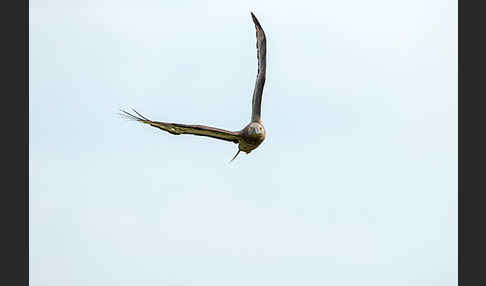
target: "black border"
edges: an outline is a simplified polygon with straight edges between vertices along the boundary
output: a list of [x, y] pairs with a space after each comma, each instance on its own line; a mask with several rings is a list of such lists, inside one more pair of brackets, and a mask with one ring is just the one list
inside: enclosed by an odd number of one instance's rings
[[464, 260], [463, 256], [464, 250], [463, 244], [464, 238], [464, 208], [463, 204], [464, 202], [463, 193], [464, 189], [463, 172], [463, 140], [462, 142], [464, 127], [463, 129], [464, 120], [463, 122], [464, 107], [463, 103], [464, 89], [463, 79], [464, 75], [464, 71], [463, 67], [464, 61], [463, 54], [464, 16], [464, 12], [463, 1], [458, 1], [458, 286], [464, 286]]
[[28, 178], [29, 131], [28, 64], [29, 51], [28, 46], [29, 36], [28, 29], [29, 1], [3, 1], [1, 7], [2, 38], [1, 42], [2, 52], [1, 79], [2, 87], [2, 113], [3, 121], [1, 131], [2, 150], [4, 155], [2, 178], [0, 202], [1, 202], [0, 213], [2, 220], [1, 230], [2, 244], [2, 267], [0, 283], [4, 285], [29, 285], [29, 245], [28, 236], [29, 226], [28, 222], [29, 212], [28, 207], [29, 203], [28, 190], [29, 183]]
[[459, 285], [486, 285], [486, 278], [484, 274], [484, 260], [486, 236], [484, 234], [484, 216], [481, 212], [484, 208], [485, 202], [480, 196], [486, 189], [483, 181], [485, 167], [484, 150], [486, 144], [484, 133], [486, 129], [484, 124], [485, 106], [481, 101], [486, 96], [484, 73], [486, 47], [484, 37], [484, 25], [485, 19], [484, 10], [479, 1], [458, 1], [458, 88], [458, 157], [458, 178], [459, 182], [458, 199], [458, 274]]

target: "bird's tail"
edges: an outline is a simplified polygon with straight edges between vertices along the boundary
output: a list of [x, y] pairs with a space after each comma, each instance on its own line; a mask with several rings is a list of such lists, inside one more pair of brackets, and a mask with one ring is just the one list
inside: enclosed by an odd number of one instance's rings
[[229, 163], [230, 163], [237, 157], [241, 150], [238, 150], [238, 151], [234, 157], [233, 157]]

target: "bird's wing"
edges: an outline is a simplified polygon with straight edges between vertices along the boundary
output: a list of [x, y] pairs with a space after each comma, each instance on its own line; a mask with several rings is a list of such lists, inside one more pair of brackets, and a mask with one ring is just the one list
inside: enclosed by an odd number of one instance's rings
[[266, 75], [266, 39], [265, 34], [259, 22], [253, 13], [251, 13], [252, 18], [256, 28], [256, 37], [257, 41], [256, 45], [257, 49], [258, 69], [257, 77], [254, 90], [252, 102], [252, 121], [259, 121], [261, 118], [261, 104], [263, 91]]
[[121, 110], [121, 114], [129, 119], [148, 124], [152, 126], [163, 130], [175, 135], [186, 134], [191, 134], [201, 136], [205, 136], [223, 140], [238, 143], [240, 136], [240, 132], [236, 132], [200, 125], [190, 125], [174, 123], [159, 122], [150, 120], [138, 113], [137, 111], [133, 110], [138, 116], [132, 114], [128, 112]]

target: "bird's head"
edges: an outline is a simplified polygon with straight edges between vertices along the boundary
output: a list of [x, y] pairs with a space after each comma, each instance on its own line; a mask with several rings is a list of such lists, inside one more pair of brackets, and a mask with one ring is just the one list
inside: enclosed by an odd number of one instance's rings
[[265, 130], [262, 124], [256, 123], [257, 122], [253, 122], [248, 126], [248, 130], [247, 131], [250, 136], [254, 136], [263, 137], [265, 136]]

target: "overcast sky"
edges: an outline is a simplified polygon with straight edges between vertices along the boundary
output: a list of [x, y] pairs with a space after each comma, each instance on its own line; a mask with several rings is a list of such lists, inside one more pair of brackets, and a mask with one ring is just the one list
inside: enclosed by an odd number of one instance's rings
[[[139, 285], [202, 286], [293, 285], [448, 286], [457, 284], [457, 0], [285, 1], [95, 0], [30, 0], [30, 67], [29, 71], [30, 107], [30, 282], [32, 286]], [[198, 136], [173, 135], [119, 117], [118, 108], [134, 108], [153, 120], [213, 126], [237, 131], [249, 122], [257, 67], [255, 30], [249, 11], [255, 12], [267, 35], [267, 75], [261, 115], [268, 135], [264, 143], [250, 154], [242, 154], [228, 165], [238, 148], [235, 144]]]

